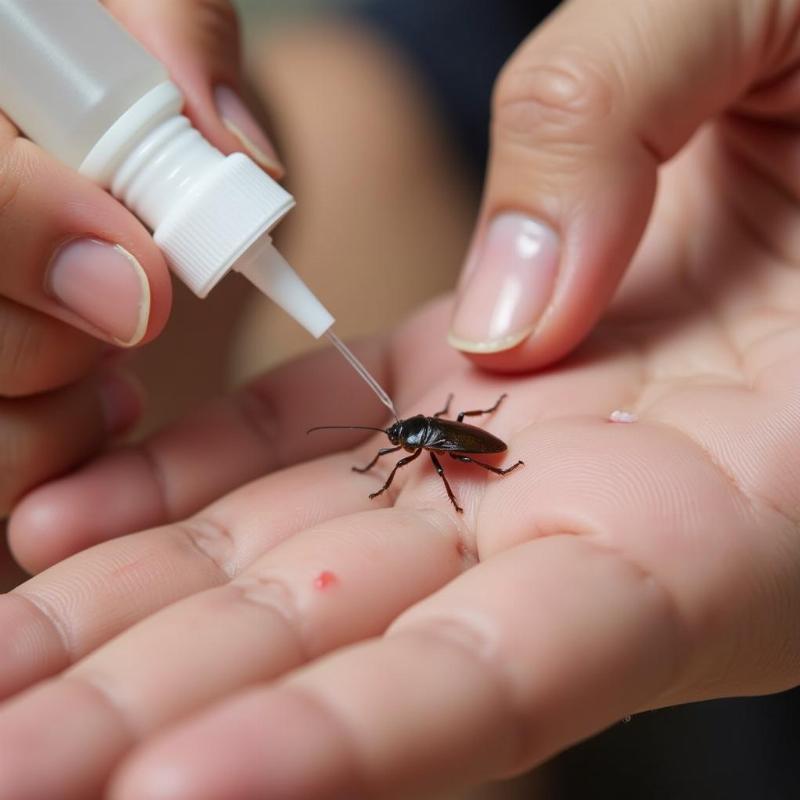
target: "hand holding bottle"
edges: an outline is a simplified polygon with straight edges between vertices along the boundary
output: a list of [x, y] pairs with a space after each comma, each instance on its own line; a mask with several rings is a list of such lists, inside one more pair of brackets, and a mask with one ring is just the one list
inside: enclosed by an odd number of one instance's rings
[[[170, 285], [165, 261], [142, 224], [107, 193], [21, 136], [10, 120], [0, 115], [0, 243], [5, 261], [0, 280], [0, 514], [8, 511], [20, 494], [87, 457], [113, 435], [129, 427], [138, 415], [142, 397], [130, 378], [103, 357], [110, 346], [130, 347], [149, 341], [159, 333], [170, 311]], [[273, 175], [282, 171], [268, 142], [238, 96], [238, 34], [235, 15], [226, 1], [198, 4], [192, 0], [171, 3], [114, 1], [106, 4], [110, 11], [166, 65], [187, 99], [185, 112], [208, 140], [225, 153], [243, 149]], [[71, 131], [52, 133], [69, 140]]]

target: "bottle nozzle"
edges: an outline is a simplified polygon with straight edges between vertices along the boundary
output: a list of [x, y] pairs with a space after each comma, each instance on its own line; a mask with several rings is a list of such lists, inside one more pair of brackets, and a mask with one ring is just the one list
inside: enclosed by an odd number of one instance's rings
[[233, 268], [249, 279], [261, 292], [269, 297], [282, 308], [316, 338], [321, 336], [334, 324], [334, 318], [320, 302], [274, 246], [269, 238], [265, 237], [252, 248], [252, 252], [243, 254]]
[[316, 338], [325, 334], [347, 361], [370, 387], [397, 420], [397, 413], [390, 397], [365, 367], [341, 340], [331, 330], [334, 319], [272, 244], [268, 237], [264, 237], [238, 260], [234, 268], [246, 277], [262, 292], [279, 305]]

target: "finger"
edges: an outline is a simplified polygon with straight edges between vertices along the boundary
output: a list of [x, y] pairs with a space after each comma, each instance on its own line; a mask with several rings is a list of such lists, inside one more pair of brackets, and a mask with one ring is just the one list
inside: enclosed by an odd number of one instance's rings
[[0, 239], [3, 249], [4, 268], [0, 272], [0, 295], [19, 304], [51, 316], [111, 343], [128, 346], [153, 338], [163, 326], [169, 309], [171, 290], [165, 261], [141, 223], [100, 188], [53, 159], [28, 141], [17, 137], [14, 128], [0, 115]]
[[[690, 0], [664, 4], [655, 0], [626, 0], [615, 4], [613, 15], [593, 0], [571, 0], [528, 39], [505, 68], [495, 89], [491, 157], [480, 220], [462, 281], [462, 291], [450, 332], [450, 344], [474, 356], [476, 362], [491, 369], [524, 370], [543, 365], [565, 354], [584, 337], [608, 303], [640, 239], [652, 207], [658, 167], [676, 154], [703, 123], [739, 98], [757, 78], [776, 68], [776, 52], [790, 35], [789, 18], [780, 14], [777, 0], [757, 4], [715, 0], [698, 5]], [[693, 20], [687, 36], [686, 19]]]
[[[318, 522], [370, 507], [363, 486], [353, 482], [347, 455], [296, 466], [243, 487], [189, 520], [110, 541], [63, 561], [0, 598], [0, 628], [5, 632], [0, 644], [0, 697], [5, 697], [68, 666], [131, 625], [180, 598], [227, 582], [263, 553], [291, 535]], [[313, 501], [309, 503], [309, 487], [318, 487], [312, 494]]]
[[157, 0], [106, 0], [107, 8], [166, 66], [186, 97], [186, 114], [209, 141], [225, 153], [244, 151], [275, 177], [283, 175], [283, 168], [272, 144], [240, 96], [242, 87], [238, 22], [234, 8], [228, 0], [172, 0], [168, 4]]
[[[399, 612], [458, 574], [463, 567], [454, 521], [436, 512], [414, 512], [390, 509], [338, 518], [290, 539], [265, 555], [227, 586], [197, 595], [167, 609], [111, 642], [74, 667], [64, 679], [38, 687], [16, 699], [0, 713], [0, 776], [12, 792], [21, 784], [30, 793], [46, 796], [56, 789], [63, 798], [98, 795], [112, 768], [135, 740], [146, 738], [156, 729], [229, 692], [282, 673], [333, 648], [381, 632]], [[44, 706], [60, 717], [60, 708], [79, 718], [84, 756], [77, 758], [70, 735], [55, 743], [49, 733], [51, 726], [39, 713]], [[26, 730], [28, 757], [18, 760], [17, 731]], [[190, 686], [186, 681], [187, 672], [195, 674]]]
[[[112, 537], [183, 518], [241, 484], [279, 468], [353, 444], [365, 432], [337, 431], [341, 435], [305, 434], [310, 425], [329, 423], [382, 424], [383, 409], [333, 350], [316, 353], [278, 369], [224, 400], [215, 402], [140, 445], [110, 454], [86, 467], [27, 496], [14, 511], [9, 524], [9, 537], [15, 557], [28, 569], [35, 572], [75, 552]], [[388, 385], [388, 358], [385, 342], [373, 341], [354, 349], [381, 383]]]
[[88, 374], [105, 349], [102, 343], [57, 320], [0, 297], [0, 397], [22, 397], [48, 391], [68, 385]]
[[345, 650], [302, 669], [274, 687], [249, 691], [153, 740], [124, 765], [111, 795], [117, 800], [160, 798], [168, 780], [170, 800], [240, 800], [261, 796], [308, 798], [324, 796], [417, 796], [426, 790], [448, 788], [515, 773], [638, 708], [673, 680], [682, 645], [670, 603], [660, 588], [637, 568], [612, 552], [572, 535], [550, 537], [520, 546], [467, 572], [397, 622], [386, 637]]
[[109, 436], [124, 431], [138, 418], [141, 408], [141, 393], [133, 379], [118, 371], [109, 371], [66, 388], [24, 399], [0, 399], [0, 516], [6, 515], [22, 493], [48, 477], [66, 470], [95, 452]]

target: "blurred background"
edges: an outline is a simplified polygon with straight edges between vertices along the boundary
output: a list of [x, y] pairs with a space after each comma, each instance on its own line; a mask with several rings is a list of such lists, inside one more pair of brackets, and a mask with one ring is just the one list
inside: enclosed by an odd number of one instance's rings
[[[428, 299], [454, 286], [478, 206], [486, 151], [491, 86], [502, 64], [526, 34], [558, 4], [553, 0], [239, 0], [251, 98], [287, 167], [286, 183], [299, 205], [277, 231], [276, 244], [337, 318], [337, 332], [345, 339], [384, 334]], [[445, 798], [451, 800], [645, 798], [669, 800], [754, 799], [780, 800], [800, 797], [800, 695], [797, 691], [769, 697], [711, 702], [641, 714], [576, 747], [528, 776]], [[130, 358], [150, 394], [149, 412], [136, 435], [143, 435], [211, 396], [316, 345], [291, 319], [250, 290], [243, 280], [230, 277], [202, 302], [176, 284], [175, 312], [157, 347], [147, 347]], [[10, 588], [22, 575], [10, 567], [0, 565], [0, 583]]]

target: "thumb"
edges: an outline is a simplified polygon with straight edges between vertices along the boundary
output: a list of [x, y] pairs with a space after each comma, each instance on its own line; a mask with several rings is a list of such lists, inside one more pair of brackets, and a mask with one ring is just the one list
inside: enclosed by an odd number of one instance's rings
[[186, 99], [185, 113], [209, 141], [226, 154], [237, 151], [245, 152], [274, 177], [281, 177], [284, 170], [269, 139], [241, 98], [242, 81], [240, 71], [239, 33], [237, 16], [231, 3], [223, 0], [106, 0], [107, 9], [167, 67], [173, 80], [182, 90]]
[[467, 261], [449, 338], [452, 345], [472, 356], [482, 366], [506, 370], [533, 369], [565, 355], [586, 335], [609, 301], [643, 233], [653, 203], [658, 167], [674, 155], [703, 122], [740, 97], [767, 67], [775, 70], [780, 37], [790, 38], [790, 17], [780, 0], [753, 3], [748, 0], [617, 0], [612, 4], [586, 0], [570, 0], [528, 39], [505, 67], [495, 88], [491, 155], [481, 214]]

